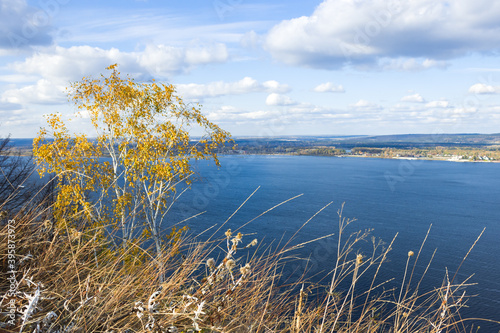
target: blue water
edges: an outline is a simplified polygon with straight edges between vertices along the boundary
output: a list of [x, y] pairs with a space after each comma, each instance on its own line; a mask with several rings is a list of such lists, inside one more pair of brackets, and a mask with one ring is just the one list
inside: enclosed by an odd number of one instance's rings
[[[296, 195], [303, 195], [266, 214], [241, 229], [244, 234], [256, 233], [244, 238], [249, 241], [255, 237], [268, 244], [274, 240], [287, 239], [306, 221], [327, 203], [334, 202], [300, 231], [293, 243], [297, 243], [335, 232], [334, 237], [311, 244], [296, 253], [303, 257], [310, 257], [309, 265], [312, 274], [320, 272], [324, 275], [333, 268], [338, 227], [337, 210], [345, 203], [343, 216], [358, 219], [346, 229], [348, 233], [361, 229], [373, 228], [372, 234], [389, 243], [398, 232], [393, 248], [379, 278], [380, 282], [388, 278], [395, 277], [392, 287], [400, 284], [409, 249], [417, 253], [431, 223], [432, 228], [416, 268], [414, 283], [423, 272], [435, 249], [436, 255], [423, 282], [422, 292], [441, 285], [447, 268], [451, 279], [471, 246], [484, 228], [485, 232], [460, 268], [455, 281], [460, 283], [473, 274], [469, 282], [478, 284], [467, 288], [467, 295], [479, 295], [468, 301], [469, 308], [461, 311], [464, 316], [500, 320], [500, 264], [498, 257], [500, 250], [500, 164], [486, 163], [458, 163], [439, 161], [416, 161], [357, 158], [275, 156], [223, 156], [220, 169], [205, 161], [196, 165], [199, 179], [179, 201], [176, 209], [170, 216], [170, 221], [175, 222], [204, 210], [204, 214], [188, 222], [194, 234], [214, 225], [220, 226], [257, 187], [261, 188], [227, 224], [220, 233], [230, 227], [234, 230], [271, 207]], [[500, 325], [480, 322], [481, 331], [498, 332]], [[370, 243], [360, 244], [360, 252], [369, 256]], [[305, 262], [298, 261], [285, 274], [293, 274], [293, 268], [305, 267]]]

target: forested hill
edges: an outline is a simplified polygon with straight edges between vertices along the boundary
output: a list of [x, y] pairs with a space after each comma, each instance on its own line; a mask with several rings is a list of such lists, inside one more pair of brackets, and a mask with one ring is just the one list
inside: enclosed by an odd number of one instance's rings
[[284, 149], [302, 147], [333, 147], [345, 149], [351, 149], [356, 147], [399, 148], [404, 149], [426, 147], [485, 147], [500, 146], [500, 133], [496, 134], [411, 134], [391, 135], [369, 136], [289, 136], [265, 138], [253, 137], [236, 137], [235, 140], [240, 149], [248, 151], [263, 150], [263, 152], [281, 147]]
[[463, 145], [493, 145], [500, 144], [500, 133], [495, 134], [413, 134], [393, 135], [371, 136], [353, 139], [348, 139], [348, 141], [354, 141], [370, 143], [408, 143], [419, 144]]

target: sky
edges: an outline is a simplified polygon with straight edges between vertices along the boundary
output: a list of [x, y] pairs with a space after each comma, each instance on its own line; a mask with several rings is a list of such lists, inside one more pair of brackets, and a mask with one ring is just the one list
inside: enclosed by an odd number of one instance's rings
[[109, 65], [118, 63], [120, 72], [129, 74], [139, 81], [149, 82], [153, 79], [175, 85], [177, 93], [188, 103], [198, 103], [204, 115], [234, 136], [337, 135], [369, 135], [419, 133], [499, 133], [500, 127], [500, 2], [488, 0], [264, 0], [195, 0], [177, 1], [155, 0], [84, 1], [68, 0], [0, 0], [0, 137], [33, 138], [45, 124], [44, 114], [59, 112], [66, 118], [71, 131], [93, 135], [87, 118], [71, 118], [76, 109], [68, 99], [64, 88], [86, 76], [98, 76]]

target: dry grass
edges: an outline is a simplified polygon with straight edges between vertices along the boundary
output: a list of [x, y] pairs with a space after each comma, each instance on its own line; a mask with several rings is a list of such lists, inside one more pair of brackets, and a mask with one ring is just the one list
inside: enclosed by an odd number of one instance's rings
[[[308, 244], [275, 246], [264, 246], [241, 234], [228, 232], [203, 243], [184, 237], [174, 245], [166, 246], [158, 257], [135, 243], [126, 251], [113, 251], [100, 230], [55, 229], [47, 209], [40, 208], [21, 212], [13, 216], [2, 216], [0, 235], [1, 286], [2, 332], [187, 332], [192, 331], [221, 332], [468, 332], [472, 330], [460, 316], [458, 311], [466, 302], [466, 281], [458, 283], [445, 272], [443, 284], [430, 292], [420, 293], [419, 289], [426, 271], [420, 273], [419, 281], [412, 281], [422, 249], [415, 253], [408, 253], [404, 276], [398, 290], [384, 290], [385, 282], [379, 280], [378, 276], [391, 250], [392, 242], [385, 248], [373, 238], [373, 252], [365, 256], [356, 252], [358, 243], [370, 239], [368, 230], [346, 235], [346, 229], [353, 221], [343, 217], [340, 209], [337, 237], [338, 248], [327, 286], [310, 283], [305, 272], [299, 279], [290, 282], [282, 272], [293, 250]], [[11, 293], [8, 240], [9, 230], [15, 237], [15, 290]], [[371, 281], [364, 290], [359, 285], [360, 279]], [[11, 322], [8, 304], [14, 304]]]

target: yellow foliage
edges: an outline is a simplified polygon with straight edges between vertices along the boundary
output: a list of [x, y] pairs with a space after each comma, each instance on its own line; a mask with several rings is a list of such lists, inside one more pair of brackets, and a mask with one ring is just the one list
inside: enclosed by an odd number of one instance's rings
[[[158, 83], [138, 83], [128, 76], [122, 77], [115, 64], [107, 68], [110, 72], [109, 76], [102, 75], [97, 79], [85, 77], [80, 81], [72, 84], [69, 90], [69, 96], [77, 108], [76, 116], [87, 113], [95, 133], [92, 140], [85, 134], [71, 135], [59, 113], [47, 116], [47, 128], [42, 128], [34, 141], [34, 152], [41, 176], [47, 173], [55, 173], [58, 178], [58, 194], [55, 206], [55, 218], [61, 220], [69, 216], [74, 220], [93, 226], [114, 226], [122, 231], [122, 244], [135, 239], [142, 233], [144, 227], [153, 238], [160, 238], [161, 223], [170, 204], [175, 200], [176, 186], [182, 182], [186, 182], [193, 172], [189, 162], [194, 159], [213, 159], [219, 165], [216, 150], [230, 139], [230, 134], [209, 121], [201, 112], [198, 106], [186, 105], [176, 93], [173, 85]], [[190, 130], [194, 125], [204, 131], [202, 139], [195, 143], [191, 142]]]

